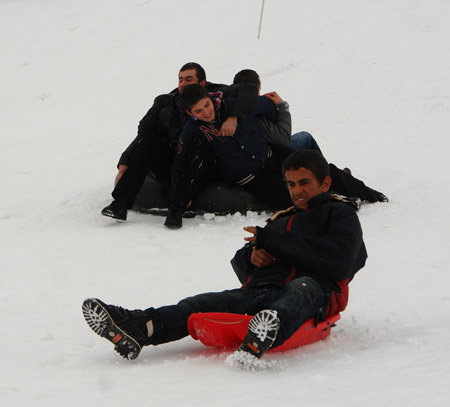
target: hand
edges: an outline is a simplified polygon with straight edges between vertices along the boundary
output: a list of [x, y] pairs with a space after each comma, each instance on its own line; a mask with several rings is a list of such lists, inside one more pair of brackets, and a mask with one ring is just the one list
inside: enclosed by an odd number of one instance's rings
[[124, 173], [128, 167], [129, 166], [123, 165], [119, 165], [119, 170], [117, 175], [115, 179], [115, 185], [117, 185], [117, 184]]
[[252, 264], [259, 268], [266, 267], [272, 265], [276, 260], [276, 258], [264, 249], [256, 249], [254, 247], [251, 255], [251, 259], [250, 259]]
[[275, 105], [277, 105], [282, 102], [283, 102], [283, 99], [277, 94], [278, 93], [274, 91], [272, 92], [271, 92], [264, 94], [264, 96], [271, 100]]
[[220, 136], [233, 136], [235, 133], [237, 126], [237, 117], [231, 116], [233, 117], [229, 117], [224, 121], [218, 134]]
[[255, 242], [256, 240], [257, 232], [257, 228], [255, 227], [248, 226], [243, 228], [246, 231], [253, 234], [253, 236], [251, 237], [245, 237], [244, 240], [250, 242]]

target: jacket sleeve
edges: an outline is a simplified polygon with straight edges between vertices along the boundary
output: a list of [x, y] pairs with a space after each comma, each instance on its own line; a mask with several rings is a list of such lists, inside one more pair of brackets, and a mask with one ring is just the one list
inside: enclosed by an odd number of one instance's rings
[[232, 85], [228, 86], [223, 89], [224, 98], [230, 97], [234, 97], [236, 98], [234, 102], [229, 116], [234, 116], [242, 119], [246, 117], [250, 111], [252, 107], [254, 101], [258, 94], [258, 88], [255, 84], [249, 83], [241, 83], [243, 84]]
[[276, 123], [277, 121], [277, 116], [278, 112], [276, 107], [273, 102], [268, 99], [267, 97], [263, 96], [258, 96], [253, 104], [251, 109], [248, 115], [257, 116], [262, 116], [266, 117], [270, 121]]
[[138, 130], [137, 135], [134, 139], [122, 154], [119, 160], [118, 165], [128, 165], [137, 147], [142, 141], [146, 137], [151, 137], [151, 135], [157, 132], [158, 124], [158, 117], [164, 105], [163, 101], [167, 95], [161, 95], [154, 99], [154, 104], [146, 114], [141, 120], [138, 126]]
[[250, 260], [252, 249], [251, 244], [247, 244], [243, 247], [237, 251], [231, 262], [233, 269], [239, 280], [243, 284], [245, 284], [252, 273], [254, 268]]
[[276, 123], [269, 120], [264, 116], [259, 116], [259, 124], [262, 131], [264, 137], [269, 144], [279, 145], [285, 147], [291, 147], [291, 116], [289, 110], [288, 104], [286, 102], [282, 102], [277, 105], [278, 113]]
[[279, 231], [271, 229], [270, 225], [258, 230], [256, 247], [265, 249], [283, 261], [301, 270], [302, 268], [316, 275], [334, 281], [340, 281], [353, 277], [354, 273], [364, 265], [367, 256], [363, 242], [361, 225], [355, 212], [349, 207], [343, 205], [335, 208], [329, 215], [325, 225], [319, 226], [326, 231], [318, 236], [303, 233], [301, 228], [294, 228], [290, 231]]
[[277, 129], [280, 134], [280, 138], [288, 140], [288, 146], [290, 146], [290, 142], [292, 131], [292, 121], [288, 103], [284, 101], [277, 105], [278, 112], [276, 124]]

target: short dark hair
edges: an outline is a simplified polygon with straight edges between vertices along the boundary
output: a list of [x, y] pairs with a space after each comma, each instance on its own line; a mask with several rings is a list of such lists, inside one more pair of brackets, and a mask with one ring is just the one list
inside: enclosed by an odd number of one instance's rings
[[322, 184], [326, 177], [330, 175], [328, 163], [322, 154], [314, 150], [309, 150], [305, 149], [295, 151], [285, 159], [282, 165], [282, 171], [283, 175], [289, 170], [297, 170], [302, 167], [311, 171], [314, 175], [319, 183]]
[[204, 69], [200, 64], [193, 62], [188, 62], [182, 66], [179, 72], [182, 72], [188, 70], [193, 69], [196, 71], [196, 75], [199, 82], [203, 81], [204, 79], [206, 82], [206, 74]]
[[235, 75], [233, 82], [233, 84], [240, 84], [245, 82], [250, 83], [252, 83], [258, 86], [261, 84], [259, 76], [257, 72], [253, 70], [249, 69], [245, 69], [240, 71]]
[[180, 96], [180, 101], [182, 108], [191, 111], [191, 107], [206, 97], [210, 97], [208, 90], [204, 86], [197, 84], [190, 84], [185, 87]]

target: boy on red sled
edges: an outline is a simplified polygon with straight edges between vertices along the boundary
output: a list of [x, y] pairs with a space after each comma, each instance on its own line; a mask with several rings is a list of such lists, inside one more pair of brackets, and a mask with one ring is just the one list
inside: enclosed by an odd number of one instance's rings
[[237, 359], [243, 363], [261, 357], [266, 350], [282, 345], [308, 319], [314, 318], [318, 321], [345, 309], [348, 299], [348, 285], [357, 271], [364, 266], [367, 256], [359, 220], [351, 202], [346, 202], [328, 193], [331, 182], [328, 163], [321, 154], [311, 150], [295, 151], [284, 161], [282, 171], [294, 206], [285, 211], [275, 214], [265, 227], [244, 227], [252, 236], [245, 238], [247, 244], [237, 252], [231, 262], [234, 270], [242, 284], [241, 288], [214, 293], [201, 294], [181, 300], [179, 304], [142, 310], [129, 310], [107, 304], [93, 297], [83, 302], [83, 314], [90, 327], [98, 334], [114, 344], [116, 352], [128, 359], [136, 359], [143, 346], [161, 344], [180, 339], [188, 335], [188, 318], [195, 313], [217, 312], [254, 315], [249, 324], [246, 337], [236, 353]]

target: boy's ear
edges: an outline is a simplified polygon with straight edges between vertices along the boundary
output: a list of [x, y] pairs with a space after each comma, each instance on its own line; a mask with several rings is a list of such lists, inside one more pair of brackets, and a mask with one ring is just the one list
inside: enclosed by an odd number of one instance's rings
[[186, 109], [185, 108], [186, 113], [191, 116], [193, 117], [193, 115], [190, 110]]
[[324, 192], [328, 192], [331, 186], [332, 180], [330, 176], [326, 176], [323, 182], [321, 188], [323, 193]]

